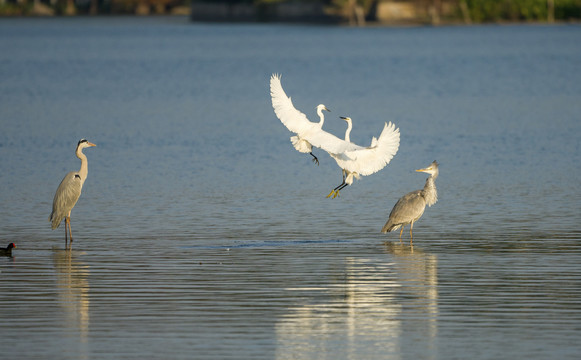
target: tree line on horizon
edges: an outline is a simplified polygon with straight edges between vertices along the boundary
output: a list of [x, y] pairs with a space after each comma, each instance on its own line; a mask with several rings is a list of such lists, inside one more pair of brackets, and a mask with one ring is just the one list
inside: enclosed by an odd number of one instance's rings
[[6, 16], [15, 15], [19, 16], [34, 15], [78, 15], [137, 14], [143, 15], [154, 14], [167, 14], [172, 13], [174, 9], [181, 9], [180, 14], [184, 14], [192, 3], [221, 3], [230, 6], [244, 5], [255, 6], [267, 6], [281, 2], [310, 3], [317, 2], [337, 10], [344, 13], [348, 12], [349, 7], [356, 7], [362, 11], [367, 19], [373, 21], [373, 10], [381, 2], [408, 3], [420, 9], [427, 9], [426, 12], [441, 12], [442, 20], [479, 23], [511, 21], [578, 21], [581, 17], [581, 0], [0, 0], [0, 15]]

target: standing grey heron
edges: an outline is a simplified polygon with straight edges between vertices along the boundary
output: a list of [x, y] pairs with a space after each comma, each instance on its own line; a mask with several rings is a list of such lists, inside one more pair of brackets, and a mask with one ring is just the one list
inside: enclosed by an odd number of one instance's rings
[[[52, 212], [48, 219], [51, 221], [53, 230], [59, 227], [63, 219], [65, 219], [65, 249], [72, 246], [73, 239], [71, 231], [70, 216], [72, 210], [80, 197], [82, 188], [88, 174], [88, 165], [87, 158], [82, 152], [85, 148], [97, 146], [85, 139], [81, 139], [78, 143], [76, 150], [76, 155], [81, 161], [81, 167], [79, 171], [73, 171], [66, 174], [56, 191], [53, 201]], [[70, 243], [67, 247], [67, 226], [68, 228], [68, 236], [70, 239]]]
[[308, 153], [313, 157], [313, 161], [318, 165], [320, 160], [312, 153], [312, 145], [318, 146], [322, 139], [316, 138], [319, 136], [332, 135], [323, 131], [324, 117], [323, 110], [331, 112], [325, 105], [319, 104], [316, 108], [320, 121], [316, 123], [309, 121], [305, 114], [296, 109], [292, 103], [291, 98], [287, 96], [281, 84], [280, 75], [272, 74], [270, 81], [270, 90], [273, 108], [276, 115], [285, 126], [292, 132], [298, 134], [290, 138], [292, 144], [296, 150], [302, 153]]
[[413, 191], [405, 195], [397, 201], [390, 214], [388, 220], [381, 230], [383, 234], [401, 228], [400, 235], [400, 243], [403, 230], [406, 224], [410, 224], [410, 245], [413, 245], [413, 236], [412, 232], [414, 223], [421, 217], [424, 212], [426, 205], [431, 206], [437, 202], [437, 191], [435, 181], [439, 173], [437, 161], [434, 160], [431, 165], [425, 168], [416, 170], [418, 172], [424, 172], [430, 174], [426, 181], [424, 188], [420, 190]]
[[332, 158], [334, 159], [342, 170], [343, 181], [328, 194], [326, 198], [339, 196], [339, 192], [345, 187], [352, 184], [354, 179], [358, 179], [362, 176], [367, 176], [379, 171], [388, 164], [398, 151], [400, 140], [400, 136], [399, 129], [396, 129], [394, 124], [386, 122], [380, 135], [377, 139], [373, 136], [370, 147], [364, 147], [351, 143], [350, 138], [350, 133], [352, 129], [352, 119], [349, 117], [341, 117], [348, 125], [345, 135], [345, 143], [351, 146], [336, 153], [327, 150]]

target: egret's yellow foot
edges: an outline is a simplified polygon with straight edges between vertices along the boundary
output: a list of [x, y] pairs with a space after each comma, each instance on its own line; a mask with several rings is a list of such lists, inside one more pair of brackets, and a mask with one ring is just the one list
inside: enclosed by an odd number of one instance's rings
[[333, 198], [340, 196], [339, 195], [339, 191], [335, 191], [334, 196], [333, 194]]
[[333, 199], [336, 195], [335, 194], [335, 190], [332, 190], [326, 197], [328, 198], [332, 196], [333, 194]]

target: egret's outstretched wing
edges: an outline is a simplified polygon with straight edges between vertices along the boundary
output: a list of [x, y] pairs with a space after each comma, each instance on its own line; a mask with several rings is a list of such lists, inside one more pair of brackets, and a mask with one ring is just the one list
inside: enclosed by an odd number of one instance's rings
[[330, 154], [340, 154], [349, 151], [361, 150], [365, 148], [350, 142], [344, 140], [339, 138], [334, 135], [323, 130], [318, 131], [309, 133], [301, 137], [310, 142], [314, 146], [320, 148], [324, 150]]
[[385, 123], [383, 130], [378, 139], [372, 139], [372, 143], [370, 147], [352, 150], [348, 150], [344, 152], [330, 155], [336, 160], [338, 165], [343, 169], [363, 176], [370, 175], [382, 169], [388, 164], [398, 151], [400, 139], [399, 129], [396, 129], [394, 124], [390, 123]]
[[291, 131], [295, 133], [302, 133], [309, 130], [315, 123], [309, 121], [305, 114], [296, 109], [293, 104], [290, 97], [288, 97], [282, 87], [279, 74], [272, 74], [270, 81], [270, 90], [274, 111], [276, 115], [285, 126]]
[[52, 223], [52, 230], [58, 227], [63, 219], [74, 206], [80, 197], [82, 187], [81, 180], [77, 172], [68, 172], [61, 182], [55, 194], [53, 201], [53, 209], [49, 219]]

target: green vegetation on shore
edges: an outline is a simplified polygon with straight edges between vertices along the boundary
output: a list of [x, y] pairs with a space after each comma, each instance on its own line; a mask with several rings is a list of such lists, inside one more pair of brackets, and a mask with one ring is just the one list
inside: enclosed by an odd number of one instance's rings
[[576, 21], [581, 20], [581, 0], [0, 0], [0, 16], [7, 16], [95, 15], [128, 14], [144, 15], [163, 14], [189, 14], [191, 5], [204, 5], [234, 7], [238, 6], [257, 7], [271, 6], [282, 3], [308, 4], [318, 3], [329, 9], [331, 13], [340, 15], [347, 20], [356, 16], [375, 22], [398, 22], [396, 18], [388, 20], [379, 16], [379, 10], [390, 6], [411, 9], [413, 14], [412, 22], [427, 23], [447, 23], [531, 22]]

